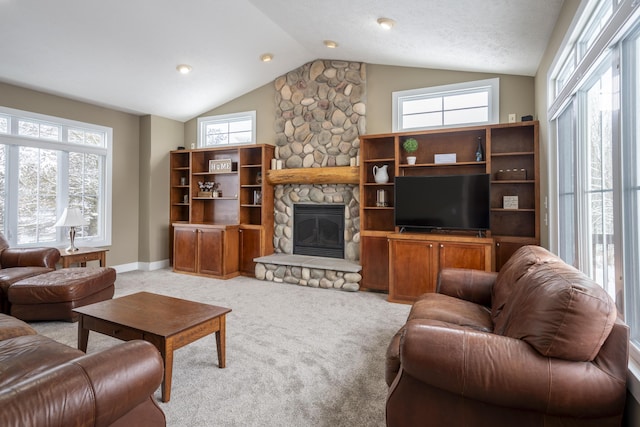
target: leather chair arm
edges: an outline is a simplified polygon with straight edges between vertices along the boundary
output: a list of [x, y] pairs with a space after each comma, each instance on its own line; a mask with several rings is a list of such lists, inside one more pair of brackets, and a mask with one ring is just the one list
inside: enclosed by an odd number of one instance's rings
[[55, 268], [56, 264], [60, 258], [60, 253], [58, 249], [54, 248], [39, 247], [37, 248], [8, 248], [3, 250], [0, 254], [0, 264], [2, 268], [19, 267], [40, 267]]
[[77, 426], [108, 426], [148, 399], [160, 385], [163, 375], [163, 364], [160, 354], [152, 344], [138, 340], [122, 343], [103, 351], [82, 356], [20, 383], [10, 389], [0, 390], [0, 425]]
[[524, 341], [503, 336], [473, 330], [433, 320], [414, 320], [407, 322], [404, 334], [401, 339], [400, 360], [403, 375], [409, 375], [428, 385], [471, 399], [499, 406], [530, 410], [561, 416], [600, 416], [617, 414], [621, 409], [619, 396], [620, 387], [625, 388], [624, 381], [611, 377], [591, 362], [577, 362], [545, 357]]
[[439, 293], [466, 300], [478, 304], [489, 307], [491, 306], [492, 288], [498, 273], [478, 270], [455, 268], [445, 268], [440, 271], [438, 276], [437, 291]]

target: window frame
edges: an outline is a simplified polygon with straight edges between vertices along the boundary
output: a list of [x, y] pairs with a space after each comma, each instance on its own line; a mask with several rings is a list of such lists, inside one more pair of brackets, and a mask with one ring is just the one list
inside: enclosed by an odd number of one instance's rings
[[[63, 164], [68, 164], [68, 156], [72, 153], [90, 154], [100, 156], [104, 164], [99, 186], [100, 201], [97, 214], [101, 216], [100, 231], [97, 237], [89, 237], [77, 236], [75, 241], [89, 247], [110, 246], [112, 241], [112, 221], [113, 129], [105, 126], [0, 106], [0, 116], [9, 119], [7, 133], [0, 133], [0, 144], [6, 145], [7, 163], [5, 189], [6, 200], [4, 229], [2, 231], [12, 247], [34, 247], [47, 245], [61, 247], [68, 245], [68, 230], [64, 227], [58, 227], [56, 231], [56, 240], [18, 244], [15, 232], [17, 224], [17, 210], [12, 207], [18, 204], [18, 191], [8, 191], [19, 185], [16, 181], [18, 170], [9, 166], [18, 163], [18, 150], [14, 147], [25, 147], [49, 150], [63, 153]], [[17, 121], [23, 119], [59, 127], [60, 131], [57, 138], [41, 138], [18, 134]], [[103, 134], [104, 145], [99, 146], [66, 141], [69, 129]], [[56, 196], [56, 218], [60, 217], [63, 211], [68, 205], [68, 173], [58, 172], [59, 181]]]
[[[256, 111], [254, 110], [241, 112], [201, 117], [197, 118], [197, 147], [200, 148], [223, 147], [232, 146], [256, 144]], [[206, 144], [206, 134], [205, 130], [207, 125], [215, 123], [224, 123], [228, 124], [234, 122], [239, 121], [242, 119], [249, 119], [251, 122], [251, 141], [246, 142], [219, 144]]]
[[[635, 122], [639, 105], [629, 102], [629, 93], [637, 97], [640, 80], [636, 71], [630, 73], [628, 53], [624, 53], [627, 42], [640, 34], [640, 3], [634, 0], [590, 0], [582, 3], [563, 42], [564, 48], [559, 49], [547, 77], [548, 99], [550, 170], [555, 172], [549, 178], [549, 193], [551, 201], [559, 194], [557, 173], [561, 160], [558, 155], [558, 119], [571, 103], [579, 110], [585, 108], [574, 96], [587, 86], [591, 77], [605, 62], [613, 67], [612, 128], [612, 153], [614, 164], [613, 201], [615, 290], [616, 304], [619, 311], [632, 330], [629, 351], [630, 389], [636, 399], [640, 401], [640, 346], [637, 338], [640, 334], [640, 317], [631, 318], [635, 309], [640, 306], [640, 290], [637, 279], [640, 275], [637, 264], [638, 234], [634, 235], [634, 245], [628, 245], [628, 234], [640, 228], [638, 219], [629, 214], [627, 189], [628, 171], [638, 166], [624, 163], [630, 161], [629, 144], [635, 144], [633, 149], [640, 151], [640, 145], [636, 139], [640, 128], [631, 128], [630, 122]], [[557, 251], [560, 245], [559, 207], [550, 210], [550, 250]], [[595, 14], [599, 20], [603, 17], [602, 10], [606, 7], [613, 7], [606, 22], [601, 20], [599, 34], [592, 38], [593, 42], [588, 48], [583, 43], [585, 33], [592, 31]], [[577, 48], [579, 57], [572, 73], [568, 73], [565, 86], [559, 88], [558, 77], [564, 78], [563, 70], [568, 54]], [[577, 141], [584, 141], [583, 118], [577, 117]], [[578, 254], [578, 268], [583, 269], [586, 261], [584, 255]], [[628, 85], [630, 79], [634, 79], [635, 93]], [[576, 212], [577, 222], [581, 221], [581, 214]], [[640, 59], [635, 57], [636, 65]], [[583, 246], [578, 241], [578, 248]], [[635, 333], [636, 342], [632, 341]], [[632, 273], [629, 268], [635, 269]]]
[[[499, 122], [499, 94], [500, 78], [495, 78], [451, 84], [399, 91], [392, 92], [392, 128], [393, 132], [413, 131], [431, 129], [441, 129], [465, 126], [470, 126], [491, 124], [495, 124]], [[460, 122], [448, 124], [444, 124], [444, 118], [441, 125], [434, 126], [410, 127], [403, 126], [403, 105], [405, 102], [425, 99], [431, 99], [462, 94], [481, 93], [485, 91], [488, 95], [487, 107], [488, 113], [486, 121], [468, 122]], [[443, 115], [447, 110], [443, 108], [440, 111]]]

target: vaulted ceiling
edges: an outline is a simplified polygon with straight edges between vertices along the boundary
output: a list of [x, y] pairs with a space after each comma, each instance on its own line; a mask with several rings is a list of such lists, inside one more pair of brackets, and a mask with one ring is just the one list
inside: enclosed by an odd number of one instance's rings
[[[337, 59], [378, 64], [534, 76], [562, 6], [562, 0], [331, 0], [317, 1], [297, 0], [133, 0], [125, 1], [83, 0], [0, 0], [0, 81], [136, 114], [150, 114], [185, 121], [249, 92], [306, 63], [318, 59]], [[397, 24], [389, 31], [382, 30], [375, 21], [382, 17], [392, 18]], [[192, 72], [184, 76], [176, 71], [176, 65], [185, 63], [192, 67]], [[324, 39], [335, 41], [339, 47], [330, 50], [323, 44]], [[266, 53], [274, 55], [271, 62], [260, 62], [260, 56]]]

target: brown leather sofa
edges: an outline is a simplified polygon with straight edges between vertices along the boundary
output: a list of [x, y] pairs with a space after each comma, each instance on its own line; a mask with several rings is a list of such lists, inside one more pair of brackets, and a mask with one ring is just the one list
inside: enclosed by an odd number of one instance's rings
[[386, 379], [389, 386], [386, 408], [387, 426], [426, 426], [617, 426], [621, 424], [625, 404], [629, 333], [628, 328], [618, 317], [614, 302], [604, 290], [582, 273], [541, 247], [526, 246], [519, 249], [498, 273], [459, 269], [445, 269], [440, 272], [437, 292], [423, 295], [413, 305], [406, 323], [391, 341], [387, 352]]
[[140, 340], [124, 342], [101, 352], [87, 354], [38, 334], [27, 324], [11, 316], [0, 314], [0, 426], [62, 427], [77, 426], [132, 426], [141, 427], [166, 426], [165, 415], [155, 402], [154, 393], [162, 381], [163, 365], [160, 354], [152, 344]]
[[9, 314], [10, 308], [8, 297], [8, 290], [11, 285], [21, 280], [53, 271], [60, 258], [60, 252], [55, 248], [10, 248], [8, 242], [0, 232], [0, 312]]

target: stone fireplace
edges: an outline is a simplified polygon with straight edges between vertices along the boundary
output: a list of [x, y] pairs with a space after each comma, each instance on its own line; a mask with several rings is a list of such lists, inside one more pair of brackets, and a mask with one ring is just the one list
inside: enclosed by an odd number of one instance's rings
[[321, 205], [338, 206], [343, 209], [344, 216], [343, 233], [343, 241], [344, 249], [342, 258], [348, 261], [356, 263], [359, 261], [359, 196], [358, 186], [344, 184], [328, 185], [286, 184], [288, 185], [278, 185], [275, 190], [274, 204], [275, 208], [274, 245], [276, 253], [294, 254], [294, 236], [295, 232], [294, 223], [294, 210], [296, 205], [303, 204], [308, 206]]
[[[276, 118], [275, 122], [276, 140], [275, 158], [282, 160], [285, 169], [301, 168], [348, 167], [359, 152], [359, 135], [364, 134], [366, 105], [366, 68], [364, 63], [327, 60], [316, 60], [275, 79]], [[359, 255], [360, 224], [359, 219], [359, 190], [357, 185], [346, 183], [325, 184], [294, 182], [275, 186], [274, 205], [274, 247], [276, 254], [294, 255], [294, 204], [338, 204], [344, 209], [344, 224], [343, 233], [344, 255], [341, 266], [315, 269], [311, 276], [304, 267], [257, 262], [255, 277], [305, 285], [358, 290], [360, 278]]]

